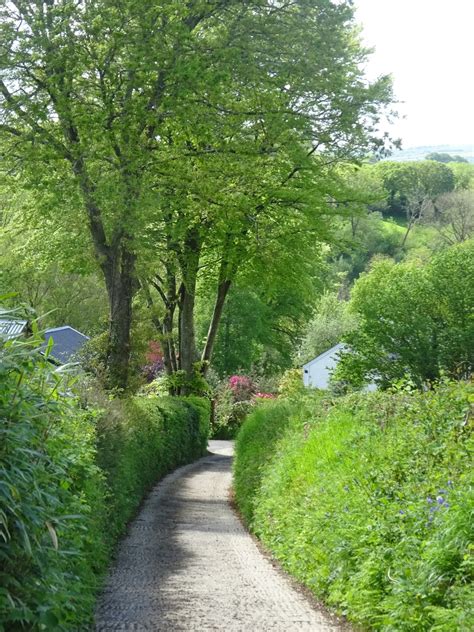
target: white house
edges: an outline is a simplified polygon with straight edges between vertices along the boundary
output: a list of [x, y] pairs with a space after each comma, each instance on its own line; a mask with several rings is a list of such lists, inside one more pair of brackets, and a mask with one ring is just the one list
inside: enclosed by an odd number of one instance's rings
[[[331, 376], [339, 361], [341, 352], [349, 348], [343, 343], [338, 343], [309, 362], [303, 365], [303, 382], [306, 387], [324, 389], [328, 389]], [[375, 382], [371, 382], [362, 389], [364, 392], [371, 392], [377, 390], [377, 386]]]
[[339, 353], [347, 347], [342, 343], [338, 343], [309, 362], [303, 365], [303, 381], [305, 386], [314, 388], [327, 389], [332, 372], [335, 368], [339, 360]]

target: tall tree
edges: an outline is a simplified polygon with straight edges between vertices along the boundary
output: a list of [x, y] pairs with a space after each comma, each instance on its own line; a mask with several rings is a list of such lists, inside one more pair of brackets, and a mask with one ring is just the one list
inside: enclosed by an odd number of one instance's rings
[[125, 387], [127, 380], [132, 300], [136, 285], [135, 269], [137, 252], [136, 236], [149, 203], [145, 184], [151, 155], [160, 145], [160, 125], [179, 98], [192, 70], [192, 40], [200, 24], [228, 4], [217, 2], [176, 3], [94, 2], [15, 2], [4, 4], [2, 11], [2, 44], [0, 62], [3, 77], [0, 82], [3, 111], [2, 130], [14, 138], [14, 153], [21, 155], [40, 182], [45, 168], [71, 179], [85, 213], [96, 257], [105, 279], [110, 308], [110, 337], [108, 355], [111, 385]]
[[[2, 41], [0, 52], [2, 115], [0, 130], [10, 137], [10, 153], [21, 158], [35, 188], [53, 187], [55, 196], [65, 201], [70, 196], [83, 213], [108, 293], [110, 323], [108, 361], [111, 385], [125, 387], [127, 379], [133, 296], [138, 287], [137, 266], [156, 257], [154, 282], [167, 310], [163, 322], [179, 317], [179, 354], [170, 348], [168, 361], [190, 374], [196, 356], [193, 319], [197, 275], [202, 261], [217, 244], [220, 249], [215, 308], [202, 360], [210, 357], [225, 297], [241, 259], [246, 257], [249, 236], [259, 230], [260, 217], [267, 215], [267, 227], [285, 212], [285, 206], [299, 206], [303, 183], [313, 187], [327, 165], [365, 149], [379, 117], [379, 107], [390, 100], [390, 86], [386, 77], [369, 86], [359, 69], [366, 54], [353, 31], [351, 2], [300, 0], [291, 4], [268, 1], [199, 0], [136, 3], [132, 0], [83, 2], [13, 0], [2, 7]], [[165, 335], [173, 339], [170, 324]]]
[[394, 212], [397, 208], [402, 210], [406, 218], [406, 230], [402, 242], [403, 247], [414, 225], [422, 219], [423, 215], [429, 204], [433, 204], [437, 197], [454, 189], [455, 183], [453, 173], [450, 168], [439, 162], [425, 160], [418, 162], [381, 162], [375, 168], [381, 175], [387, 194], [387, 201], [390, 211]]
[[426, 218], [429, 222], [434, 224], [444, 242], [450, 245], [468, 240], [474, 235], [474, 190], [461, 190], [455, 191], [439, 196], [431, 206]]
[[474, 304], [474, 242], [470, 240], [439, 252], [428, 265], [416, 260], [396, 264], [388, 259], [375, 262], [369, 272], [361, 276], [355, 284], [351, 300], [351, 309], [358, 317], [359, 327], [344, 337], [352, 349], [344, 354], [337, 372], [340, 377], [354, 383], [375, 380], [385, 387], [405, 378], [412, 380], [418, 387], [434, 382], [444, 373], [459, 379], [470, 379], [474, 362], [474, 326], [472, 317]]
[[[233, 39], [221, 47], [228, 50], [236, 49], [232, 84], [225, 84], [213, 92], [212, 109], [219, 113], [217, 120], [207, 119], [205, 142], [199, 144], [195, 134], [184, 136], [174, 131], [167, 135], [171, 153], [179, 151], [180, 143], [187, 148], [188, 164], [176, 160], [174, 172], [166, 179], [166, 189], [157, 184], [168, 210], [162, 217], [162, 226], [154, 227], [159, 238], [166, 235], [168, 257], [150, 283], [165, 306], [161, 327], [164, 341], [175, 343], [166, 366], [172, 367], [177, 357], [177, 368], [189, 373], [199, 357], [204, 371], [211, 357], [225, 300], [237, 274], [244, 266], [255, 265], [272, 253], [273, 260], [292, 247], [293, 260], [308, 253], [303, 243], [310, 235], [314, 243], [328, 237], [328, 227], [336, 213], [347, 212], [334, 202], [342, 193], [336, 174], [338, 164], [365, 153], [374, 131], [379, 111], [390, 98], [390, 86], [385, 77], [371, 87], [363, 80], [358, 63], [365, 53], [359, 46], [350, 23], [352, 13], [348, 3], [299, 2], [271, 9], [269, 5], [234, 26]], [[199, 274], [211, 276], [215, 282], [214, 307], [201, 354], [196, 348], [192, 316]], [[195, 108], [192, 129], [198, 128], [204, 114]], [[170, 313], [176, 314], [179, 321], [178, 340], [172, 331], [173, 323]], [[209, 95], [203, 94], [196, 102], [210, 104]]]

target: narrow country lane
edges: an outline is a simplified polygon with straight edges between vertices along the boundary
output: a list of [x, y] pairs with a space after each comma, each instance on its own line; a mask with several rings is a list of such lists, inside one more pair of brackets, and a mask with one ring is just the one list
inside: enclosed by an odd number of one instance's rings
[[97, 610], [96, 631], [172, 631], [200, 632], [211, 630], [256, 632], [305, 630], [314, 632], [342, 630], [340, 626], [327, 615], [317, 611], [261, 553], [234, 513], [228, 501], [231, 478], [232, 443], [224, 441], [210, 441], [212, 454], [169, 475], [152, 491], [121, 545], [116, 563], [111, 572]]

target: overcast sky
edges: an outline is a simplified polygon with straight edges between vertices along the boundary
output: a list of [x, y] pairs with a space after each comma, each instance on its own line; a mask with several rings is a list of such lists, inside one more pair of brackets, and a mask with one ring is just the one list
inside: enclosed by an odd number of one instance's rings
[[474, 144], [474, 0], [354, 0], [357, 21], [362, 25], [364, 42], [376, 48], [368, 68], [369, 77], [389, 73], [393, 75], [396, 98], [406, 103], [398, 107], [399, 111], [406, 115], [406, 119], [396, 121], [391, 130], [391, 135], [402, 138], [404, 148], [423, 145], [460, 144]]

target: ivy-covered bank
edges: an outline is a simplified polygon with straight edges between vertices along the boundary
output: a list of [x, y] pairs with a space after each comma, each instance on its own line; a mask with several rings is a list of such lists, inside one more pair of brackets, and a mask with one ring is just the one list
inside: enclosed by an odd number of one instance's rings
[[69, 390], [61, 395], [66, 383], [29, 342], [10, 342], [0, 348], [0, 557], [0, 630], [11, 632], [20, 630], [75, 631], [89, 629], [97, 591], [116, 542], [148, 490], [162, 476], [175, 467], [201, 456], [206, 449], [209, 423], [209, 407], [207, 402], [198, 398], [133, 397], [127, 400], [103, 400], [100, 406], [86, 407]]
[[247, 418], [236, 441], [235, 488], [237, 503], [248, 525], [289, 571], [327, 603], [353, 621], [376, 630], [409, 630], [466, 631], [474, 629], [474, 524], [473, 427], [472, 408], [474, 389], [471, 383], [446, 384], [429, 393], [412, 392], [357, 394], [334, 400], [315, 395], [301, 396], [298, 401], [265, 402]]

